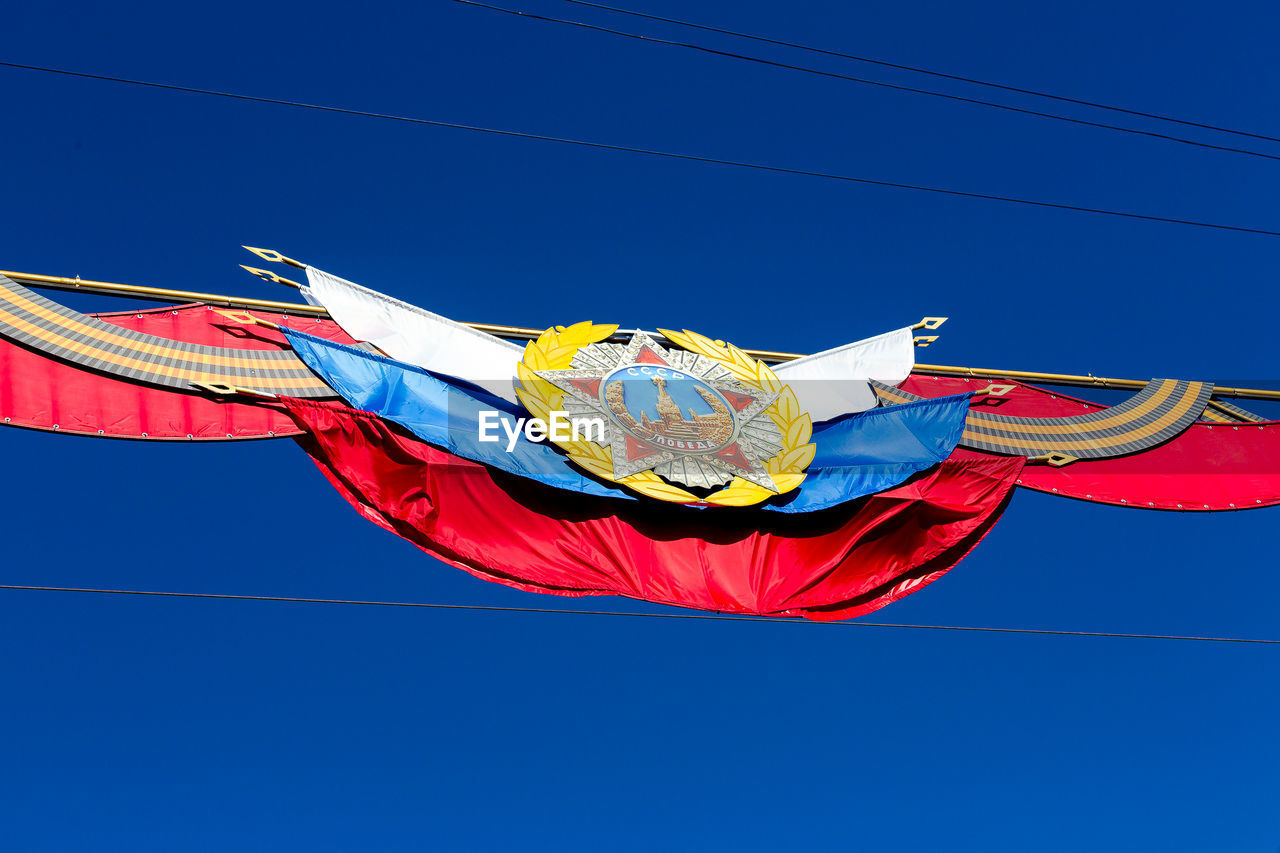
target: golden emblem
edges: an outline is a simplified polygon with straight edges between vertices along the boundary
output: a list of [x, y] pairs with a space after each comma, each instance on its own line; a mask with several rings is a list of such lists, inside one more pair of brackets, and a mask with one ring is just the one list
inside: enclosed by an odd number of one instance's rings
[[551, 328], [527, 346], [518, 370], [517, 395], [534, 416], [548, 419], [552, 412], [563, 412], [571, 418], [601, 416], [609, 425], [604, 443], [581, 438], [553, 441], [576, 463], [593, 474], [662, 501], [737, 506], [751, 505], [798, 487], [814, 454], [811, 418], [799, 409], [794, 393], [765, 365], [732, 346], [691, 332], [661, 332], [679, 348], [666, 348], [642, 332], [625, 343], [607, 343], [618, 327], [583, 323]]

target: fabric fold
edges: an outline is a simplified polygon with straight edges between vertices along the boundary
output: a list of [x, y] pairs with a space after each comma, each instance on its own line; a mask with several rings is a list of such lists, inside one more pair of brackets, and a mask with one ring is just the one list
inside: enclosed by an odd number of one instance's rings
[[357, 340], [371, 343], [396, 360], [468, 381], [511, 403], [517, 402], [512, 383], [516, 364], [523, 355], [524, 347], [312, 267], [306, 267], [308, 285], [302, 292], [309, 302], [323, 306], [344, 331]]
[[565, 493], [444, 452], [374, 416], [342, 405], [284, 398], [282, 402], [308, 435], [299, 440], [332, 485], [367, 519], [409, 541], [427, 553], [483, 579], [529, 591], [568, 596], [615, 594], [659, 603], [720, 612], [833, 620], [873, 611], [940, 578], [982, 539], [1001, 513], [1025, 460], [964, 453], [890, 490], [822, 512], [798, 516], [767, 515], [751, 509], [695, 514], [670, 505], [599, 500]]
[[848, 413], [864, 411], [878, 406], [878, 399], [871, 385], [872, 381], [897, 386], [906, 380], [914, 366], [914, 331], [908, 327], [780, 364], [773, 368], [778, 377], [792, 387], [802, 408], [808, 412], [816, 423]]

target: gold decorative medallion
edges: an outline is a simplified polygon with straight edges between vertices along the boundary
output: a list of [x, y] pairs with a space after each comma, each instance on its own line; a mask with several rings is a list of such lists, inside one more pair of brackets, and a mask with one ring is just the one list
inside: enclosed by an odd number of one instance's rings
[[[606, 425], [602, 443], [577, 436], [569, 440], [551, 439], [570, 459], [596, 476], [618, 483], [647, 496], [670, 502], [746, 506], [797, 488], [817, 449], [809, 441], [813, 425], [808, 414], [801, 412], [793, 392], [765, 365], [732, 346], [691, 332], [661, 331], [678, 348], [665, 348], [641, 331], [625, 343], [607, 343], [618, 327], [581, 323], [567, 327], [553, 327], [528, 344], [518, 370], [518, 398], [534, 416], [548, 421], [556, 411], [574, 422], [592, 418]], [[702, 489], [701, 496], [683, 487]]]

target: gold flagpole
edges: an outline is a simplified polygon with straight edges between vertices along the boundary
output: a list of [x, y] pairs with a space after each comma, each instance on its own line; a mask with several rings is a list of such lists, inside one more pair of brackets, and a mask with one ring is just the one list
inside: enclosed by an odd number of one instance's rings
[[[116, 296], [171, 303], [199, 302], [231, 308], [254, 308], [290, 314], [329, 318], [329, 312], [320, 306], [189, 291], [124, 284], [1, 270], [0, 274], [22, 284], [34, 287], [83, 292], [98, 295]], [[463, 323], [473, 328], [500, 336], [535, 339], [545, 330], [520, 327], [479, 323]], [[288, 282], [267, 272], [246, 266], [251, 273], [279, 283]], [[778, 357], [784, 359], [797, 358], [796, 354], [776, 353]]]
[[[0, 270], [0, 274], [22, 284], [39, 287], [168, 302], [197, 302], [242, 309], [258, 309], [297, 315], [326, 318], [330, 316], [324, 308], [307, 304], [289, 303], [196, 292], [113, 283]], [[1081, 375], [916, 363], [915, 369], [921, 373], [979, 379], [1012, 379], [1056, 385], [1110, 389], [1139, 389], [1147, 384], [1147, 380], [1109, 378]], [[463, 323], [472, 328], [502, 337], [534, 339], [543, 333], [543, 329], [479, 323]], [[1280, 400], [1280, 391], [1274, 390], [1215, 386], [1212, 396], [1240, 399]], [[803, 354], [744, 348], [746, 354], [766, 361], [783, 362], [802, 357]], [[946, 318], [927, 317], [912, 328], [935, 330]], [[280, 257], [282, 262], [301, 267], [301, 263]], [[256, 275], [266, 272], [248, 268]], [[270, 250], [252, 250], [258, 253]]]
[[24, 285], [61, 290], [77, 291], [101, 295], [117, 296], [172, 303], [199, 302], [229, 307], [254, 308], [304, 315], [328, 317], [328, 312], [321, 307], [316, 306], [170, 289], [87, 280], [78, 277], [70, 278], [0, 270], [0, 274]]

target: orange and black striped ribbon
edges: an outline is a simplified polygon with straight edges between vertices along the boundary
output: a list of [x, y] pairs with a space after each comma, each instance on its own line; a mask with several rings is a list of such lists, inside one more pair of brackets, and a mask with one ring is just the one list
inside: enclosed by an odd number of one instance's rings
[[292, 351], [232, 349], [202, 345], [173, 340], [124, 329], [67, 308], [38, 295], [6, 277], [0, 275], [0, 336], [82, 367], [136, 382], [190, 391], [194, 382], [229, 384], [269, 393], [308, 398], [335, 397], [335, 392], [319, 379]]
[[[969, 411], [960, 445], [989, 452], [1032, 457], [1055, 452], [1083, 459], [1102, 459], [1140, 452], [1176, 437], [1203, 414], [1213, 390], [1212, 383], [1184, 380], [1154, 379], [1132, 397], [1118, 405], [1076, 416], [1058, 417], [1020, 417]], [[873, 383], [877, 394], [884, 403], [897, 404], [925, 399], [914, 394], [880, 383]]]

